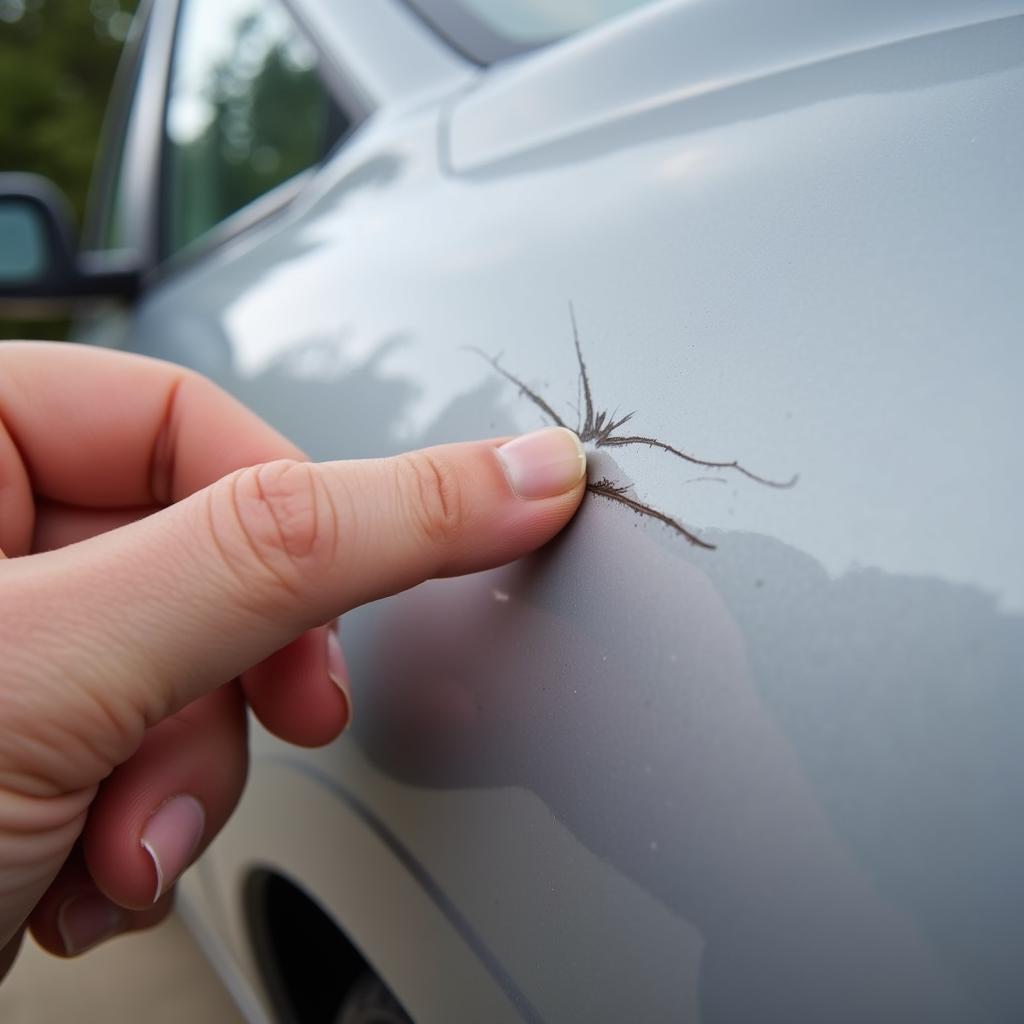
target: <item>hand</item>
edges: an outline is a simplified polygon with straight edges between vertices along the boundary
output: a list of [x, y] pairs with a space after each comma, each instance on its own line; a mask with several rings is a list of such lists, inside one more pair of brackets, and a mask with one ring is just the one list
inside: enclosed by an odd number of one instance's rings
[[5, 662], [0, 684], [0, 978], [13, 960], [27, 923], [44, 949], [71, 956], [113, 934], [148, 927], [168, 913], [175, 880], [222, 827], [239, 798], [246, 772], [246, 703], [273, 733], [296, 744], [320, 745], [336, 737], [350, 717], [347, 677], [332, 622], [344, 610], [437, 576], [467, 573], [503, 564], [543, 544], [568, 522], [584, 493], [585, 458], [576, 436], [558, 427], [514, 440], [455, 444], [390, 459], [311, 464], [290, 443], [205, 379], [178, 367], [124, 354], [68, 345], [8, 343], [0, 347], [0, 639]]

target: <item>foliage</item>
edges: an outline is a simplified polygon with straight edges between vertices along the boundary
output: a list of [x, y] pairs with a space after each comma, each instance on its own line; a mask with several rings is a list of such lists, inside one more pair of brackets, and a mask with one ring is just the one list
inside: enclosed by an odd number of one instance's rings
[[[0, 170], [32, 171], [51, 179], [66, 193], [79, 219], [83, 214], [105, 107], [122, 45], [137, 0], [0, 0]], [[52, 336], [63, 327], [57, 323], [22, 324], [0, 321], [0, 337]]]
[[[237, 210], [319, 160], [343, 128], [322, 87], [315, 68], [315, 54], [302, 42], [289, 21], [283, 21], [275, 5], [255, 9], [230, 26], [221, 24], [222, 15], [189, 21], [186, 14], [181, 44], [187, 50], [191, 35], [218, 30], [233, 41], [232, 49], [205, 69], [205, 75], [172, 91], [168, 121], [170, 141], [167, 182], [175, 215], [169, 223], [171, 250], [179, 249]], [[203, 127], [175, 125], [178, 104], [195, 115], [202, 110]]]

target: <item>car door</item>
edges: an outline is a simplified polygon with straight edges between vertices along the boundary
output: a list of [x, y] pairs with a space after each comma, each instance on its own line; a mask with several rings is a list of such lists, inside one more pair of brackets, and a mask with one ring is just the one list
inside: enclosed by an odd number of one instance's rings
[[[251, 791], [206, 866], [228, 941], [251, 970], [239, 886], [259, 866], [297, 878], [344, 927], [418, 1020], [1012, 1020], [1024, 998], [1012, 951], [1020, 946], [1019, 700], [1024, 644], [1017, 400], [1023, 210], [1014, 181], [1020, 161], [1021, 7], [1018, 3], [818, 5], [724, 0], [716, 4], [659, 3], [481, 71], [399, 4], [302, 8], [372, 116], [270, 217], [163, 254], [148, 295], [125, 323], [121, 344], [205, 370], [322, 459], [377, 455], [456, 438], [514, 433], [558, 418], [590, 435], [592, 491], [572, 526], [544, 552], [494, 573], [432, 583], [347, 616], [342, 628], [355, 686], [355, 723], [345, 739], [320, 752], [296, 753], [258, 734]], [[406, 60], [386, 55], [391, 31]]]

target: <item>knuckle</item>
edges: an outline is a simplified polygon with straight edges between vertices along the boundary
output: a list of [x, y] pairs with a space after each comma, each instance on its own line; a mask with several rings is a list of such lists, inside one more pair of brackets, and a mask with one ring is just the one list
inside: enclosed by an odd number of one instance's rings
[[333, 508], [312, 464], [293, 460], [281, 460], [244, 469], [225, 478], [213, 489], [210, 505], [211, 532], [223, 560], [245, 586], [262, 582], [297, 593], [306, 577], [325, 559], [332, 559], [336, 536]]
[[413, 452], [400, 457], [405, 486], [403, 490], [409, 506], [410, 517], [423, 537], [432, 545], [444, 546], [453, 541], [461, 533], [466, 521], [464, 489], [457, 470], [451, 463], [428, 452]]

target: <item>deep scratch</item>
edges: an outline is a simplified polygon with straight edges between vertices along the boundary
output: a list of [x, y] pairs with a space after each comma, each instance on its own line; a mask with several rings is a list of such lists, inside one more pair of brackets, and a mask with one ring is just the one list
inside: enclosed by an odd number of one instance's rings
[[580, 374], [579, 378], [582, 385], [585, 408], [585, 418], [577, 431], [582, 441], [590, 440], [585, 435], [593, 433], [594, 427], [594, 413], [592, 393], [588, 374], [582, 352], [577, 323], [573, 306], [571, 302], [569, 307], [574, 343]]
[[[798, 474], [787, 480], [774, 480], [755, 473], [735, 460], [717, 461], [701, 459], [659, 439], [638, 435], [622, 435], [614, 433], [631, 420], [636, 413], [631, 412], [617, 418], [617, 412], [596, 411], [588, 372], [583, 355], [574, 308], [571, 302], [569, 307], [574, 346], [579, 368], [577, 383], [577, 434], [583, 443], [593, 443], [595, 448], [608, 447], [645, 446], [658, 449], [694, 465], [721, 470], [732, 470], [762, 485], [779, 489], [791, 488], [798, 482]], [[628, 487], [618, 487], [606, 478], [586, 485], [589, 492], [619, 503], [642, 515], [658, 520], [697, 546], [713, 551], [716, 546], [703, 540], [666, 513], [627, 496]], [[478, 347], [466, 346], [470, 350], [485, 359], [497, 373], [515, 386], [521, 395], [529, 399], [556, 425], [565, 427], [566, 423], [543, 397], [500, 364], [500, 356], [492, 356]]]
[[467, 350], [476, 353], [488, 362], [497, 373], [516, 386], [520, 394], [528, 398], [558, 426], [567, 427], [566, 423], [542, 397], [532, 390], [524, 383], [500, 365], [500, 355], [496, 357], [491, 356], [480, 348], [473, 346], [464, 346]]
[[704, 460], [690, 455], [660, 440], [641, 436], [620, 436], [606, 438], [597, 444], [607, 447], [634, 445], [642, 445], [661, 449], [691, 463], [708, 468], [725, 469], [732, 469], [754, 481], [773, 488], [786, 489], [794, 487], [800, 476], [796, 475], [785, 481], [776, 481], [756, 474], [734, 460], [726, 462]]
[[619, 503], [642, 515], [656, 519], [672, 529], [694, 545], [709, 550], [715, 550], [717, 546], [702, 539], [669, 515], [629, 497], [624, 493], [629, 487], [616, 487], [608, 478], [603, 478], [595, 483], [588, 483], [586, 490], [591, 493]]

